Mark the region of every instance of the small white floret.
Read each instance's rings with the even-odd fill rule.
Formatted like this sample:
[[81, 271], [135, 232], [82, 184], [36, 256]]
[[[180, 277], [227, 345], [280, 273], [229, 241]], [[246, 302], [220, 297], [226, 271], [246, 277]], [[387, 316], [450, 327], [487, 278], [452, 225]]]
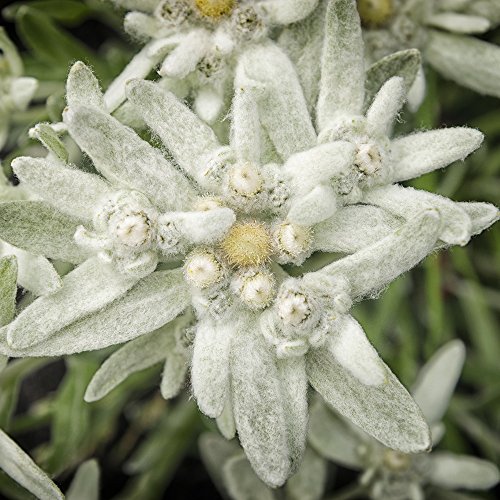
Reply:
[[185, 262], [184, 269], [186, 280], [196, 287], [202, 289], [213, 285], [221, 281], [224, 275], [222, 267], [215, 254], [209, 251], [201, 250], [203, 251], [196, 250], [189, 255]]
[[288, 222], [284, 222], [279, 226], [275, 233], [275, 242], [278, 250], [292, 257], [296, 257], [308, 251], [311, 244], [311, 231], [306, 227]]
[[232, 191], [241, 196], [250, 197], [256, 195], [261, 190], [263, 183], [262, 178], [255, 166], [249, 163], [246, 163], [237, 165], [232, 168], [229, 174], [229, 186]]
[[262, 309], [270, 305], [275, 295], [275, 279], [272, 273], [264, 270], [253, 270], [246, 272], [237, 274], [233, 282], [233, 288], [243, 302], [247, 304], [252, 309]]
[[277, 309], [280, 317], [284, 324], [293, 326], [297, 326], [306, 321], [311, 314], [311, 308], [305, 295], [290, 290], [280, 295], [280, 296], [277, 302]]

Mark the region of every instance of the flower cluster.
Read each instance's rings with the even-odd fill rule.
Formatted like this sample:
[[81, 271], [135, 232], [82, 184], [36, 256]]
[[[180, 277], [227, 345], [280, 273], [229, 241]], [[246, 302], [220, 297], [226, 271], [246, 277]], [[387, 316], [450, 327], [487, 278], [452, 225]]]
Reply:
[[[11, 357], [67, 355], [122, 344], [99, 368], [87, 389], [86, 401], [99, 400], [132, 373], [164, 360], [161, 393], [167, 399], [179, 394], [189, 369], [191, 386], [201, 412], [215, 419], [224, 437], [238, 436], [253, 469], [269, 486], [278, 487], [297, 471], [305, 451], [308, 420], [308, 385], [312, 386], [334, 409], [381, 444], [403, 454], [429, 451], [431, 444], [430, 429], [420, 408], [377, 353], [350, 312], [353, 303], [376, 294], [435, 250], [450, 245], [463, 245], [498, 219], [498, 209], [488, 203], [462, 203], [397, 184], [463, 159], [479, 147], [484, 136], [477, 130], [461, 127], [420, 132], [393, 138], [393, 124], [416, 77], [420, 61], [418, 51], [400, 52], [365, 75], [362, 27], [355, 0], [331, 0], [326, 7], [317, 106], [304, 93], [296, 69], [287, 55], [269, 37], [269, 27], [303, 19], [317, 2], [199, 0], [137, 2], [147, 11], [128, 14], [128, 25], [153, 39], [104, 94], [91, 70], [79, 61], [72, 66], [67, 81], [63, 128], [41, 123], [35, 135], [49, 151], [45, 158], [19, 157], [11, 165], [31, 199], [0, 203], [0, 237], [16, 248], [75, 266], [51, 293], [41, 293], [9, 324], [0, 328], [0, 353]], [[185, 79], [216, 54], [231, 69], [222, 77], [232, 94], [229, 133], [208, 124], [214, 116], [199, 111], [208, 103], [198, 95], [192, 110], [161, 82], [142, 80], [151, 68], [151, 50], [162, 57], [161, 73], [173, 79]], [[156, 138], [151, 141], [110, 114], [123, 99]], [[65, 132], [93, 162], [92, 172], [73, 166], [58, 134]], [[310, 256], [325, 252], [322, 268], [312, 271]]]
[[[395, 500], [420, 500], [426, 498], [447, 498], [446, 490], [486, 490], [496, 485], [500, 479], [498, 468], [491, 462], [470, 456], [438, 451], [427, 454], [406, 454], [384, 447], [327, 407], [318, 397], [312, 404], [308, 439], [310, 446], [306, 451], [303, 462], [297, 473], [289, 480], [283, 492], [284, 499], [290, 499], [307, 497], [316, 500], [324, 498], [328, 461], [360, 472], [358, 486], [347, 491], [342, 498], [363, 498]], [[432, 430], [433, 445], [437, 446], [444, 433], [444, 426], [440, 420], [445, 412], [459, 376], [464, 360], [465, 349], [461, 341], [451, 341], [443, 347], [422, 367], [412, 394], [423, 410]], [[240, 448], [234, 443], [228, 443], [213, 433], [202, 434], [199, 444], [202, 457], [215, 482], [220, 484], [221, 490], [235, 500], [257, 492], [259, 497], [273, 499], [278, 497], [254, 473]], [[220, 471], [217, 475], [211, 472], [216, 470]]]
[[[474, 490], [489, 489], [498, 483], [500, 476], [498, 469], [493, 463], [473, 457], [441, 451], [434, 451], [429, 454], [406, 454], [384, 447], [356, 428], [330, 411], [319, 399], [314, 403], [311, 414], [309, 441], [321, 456], [346, 467], [361, 471], [360, 483], [370, 498], [392, 500], [434, 498], [441, 498], [441, 490], [455, 490], [459, 489]], [[444, 426], [440, 420], [444, 415], [459, 377], [464, 360], [465, 350], [461, 341], [451, 341], [440, 349], [421, 370], [412, 392], [415, 399], [422, 410], [431, 428], [433, 445], [438, 445], [444, 433]]]
[[[158, 74], [168, 80], [176, 80], [174, 87], [178, 89], [180, 80], [194, 93], [194, 110], [205, 120], [212, 123], [218, 118], [225, 104], [232, 85], [232, 76], [234, 72], [235, 58], [248, 45], [257, 44], [267, 39], [271, 29], [299, 21], [308, 15], [316, 6], [318, 0], [161, 0], [148, 2], [139, 1], [127, 2], [126, 8], [135, 7], [125, 17], [125, 29], [134, 36], [147, 42], [145, 46], [108, 90], [105, 96], [107, 106], [112, 111], [125, 100], [125, 82], [133, 77], [146, 77], [151, 69], [160, 63]], [[112, 0], [119, 5], [120, 0]]]

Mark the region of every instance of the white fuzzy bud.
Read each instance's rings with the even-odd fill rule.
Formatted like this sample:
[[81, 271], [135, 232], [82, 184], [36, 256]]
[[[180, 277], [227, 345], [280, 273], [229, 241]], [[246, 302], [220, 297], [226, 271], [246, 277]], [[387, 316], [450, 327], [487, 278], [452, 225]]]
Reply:
[[245, 197], [252, 197], [259, 193], [263, 184], [263, 180], [256, 167], [249, 163], [245, 163], [233, 166], [229, 173], [229, 188], [238, 195]]
[[285, 325], [298, 326], [305, 322], [312, 313], [310, 305], [306, 296], [293, 290], [286, 290], [285, 293], [281, 293], [277, 301], [277, 308], [278, 314]]
[[122, 244], [132, 247], [139, 247], [148, 243], [151, 239], [151, 225], [146, 215], [141, 213], [133, 213], [123, 216], [115, 216], [110, 219], [109, 229]]
[[156, 228], [156, 220], [157, 216], [156, 212], [146, 197], [140, 193], [132, 191], [119, 191], [98, 210], [94, 219], [94, 224], [97, 231], [107, 234], [111, 241], [121, 246], [136, 250], [148, 248], [154, 239]]
[[279, 252], [293, 258], [297, 257], [305, 253], [309, 250], [311, 243], [311, 231], [306, 227], [288, 222], [280, 224], [274, 234], [275, 244]]
[[198, 199], [194, 207], [195, 211], [207, 211], [216, 209], [224, 206], [222, 199], [218, 197], [208, 196], [203, 196]]
[[245, 304], [246, 304], [252, 309], [262, 309], [270, 305], [275, 295], [275, 279], [272, 273], [264, 270], [252, 270], [238, 273], [233, 280], [232, 287], [235, 292]]
[[223, 269], [221, 264], [214, 253], [207, 250], [194, 250], [186, 259], [184, 266], [184, 271], [187, 281], [196, 287], [201, 289], [209, 287], [219, 282], [223, 279], [224, 275]]
[[358, 146], [355, 158], [355, 164], [359, 171], [368, 176], [371, 176], [377, 173], [382, 167], [382, 159], [380, 151], [376, 144], [372, 143], [363, 143]]

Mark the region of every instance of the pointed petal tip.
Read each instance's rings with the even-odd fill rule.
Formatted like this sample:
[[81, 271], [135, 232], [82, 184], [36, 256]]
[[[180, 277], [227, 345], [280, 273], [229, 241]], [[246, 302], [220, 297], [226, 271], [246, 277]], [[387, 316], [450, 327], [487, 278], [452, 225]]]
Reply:
[[81, 70], [90, 70], [90, 69], [83, 61], [77, 60], [71, 67], [69, 73], [74, 73]]

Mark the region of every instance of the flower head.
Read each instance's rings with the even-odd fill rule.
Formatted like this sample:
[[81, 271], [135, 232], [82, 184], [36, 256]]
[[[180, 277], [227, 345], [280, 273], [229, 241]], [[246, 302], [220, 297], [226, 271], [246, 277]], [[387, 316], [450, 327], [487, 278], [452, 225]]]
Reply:
[[[429, 454], [408, 454], [382, 446], [328, 410], [324, 404], [318, 400], [313, 405], [309, 438], [311, 445], [324, 457], [347, 467], [359, 470], [361, 474], [359, 480], [371, 499], [401, 500], [411, 498], [424, 498], [437, 488], [442, 489], [463, 489], [474, 490], [489, 489], [499, 482], [500, 474], [494, 463], [472, 457], [441, 451], [434, 451]], [[434, 446], [438, 445], [443, 432], [443, 426], [440, 421], [446, 410], [461, 372], [465, 351], [463, 344], [459, 341], [451, 341], [436, 352], [420, 372], [413, 393], [432, 429]], [[325, 439], [325, 433], [332, 438]]]
[[185, 80], [195, 95], [194, 108], [203, 119], [211, 123], [218, 117], [225, 103], [227, 88], [231, 86], [231, 79], [234, 73], [234, 58], [248, 45], [265, 42], [272, 28], [292, 23], [304, 18], [316, 7], [317, 0], [170, 0], [159, 0], [154, 8], [142, 13], [141, 2], [137, 0], [137, 11], [130, 11], [125, 18], [125, 30], [142, 39], [150, 40], [141, 53], [134, 58], [124, 73], [108, 90], [105, 97], [109, 109], [114, 110], [125, 98], [125, 82], [132, 77], [145, 77], [156, 64], [160, 63], [159, 74], [164, 78]]
[[[403, 49], [416, 48], [421, 50], [424, 60], [445, 76], [480, 93], [500, 97], [498, 87], [495, 82], [499, 75], [495, 70], [491, 70], [490, 65], [495, 65], [500, 56], [500, 47], [480, 41], [470, 35], [485, 33], [496, 21], [498, 15], [491, 10], [473, 7], [478, 2], [437, 2], [429, 0], [420, 1], [386, 0], [358, 0], [358, 9], [363, 23], [367, 54], [373, 61]], [[476, 54], [482, 54], [479, 59]]]
[[[69, 73], [64, 121], [72, 138], [91, 159], [98, 174], [85, 173], [54, 157], [17, 159], [13, 166], [19, 178], [42, 199], [29, 203], [0, 205], [0, 235], [28, 250], [44, 244], [43, 254], [77, 265], [63, 280], [61, 291], [34, 301], [9, 325], [0, 330], [0, 351], [13, 356], [66, 354], [126, 343], [102, 365], [88, 388], [87, 401], [97, 400], [136, 369], [166, 360], [160, 391], [166, 398], [178, 394], [190, 366], [192, 390], [202, 412], [216, 420], [225, 436], [233, 437], [236, 431], [254, 470], [269, 485], [277, 487], [296, 471], [304, 454], [308, 409], [308, 383], [343, 415], [384, 445], [405, 453], [425, 451], [430, 447], [429, 429], [418, 406], [371, 346], [362, 328], [349, 313], [353, 302], [377, 293], [443, 243], [457, 242], [444, 231], [455, 222], [453, 201], [420, 203], [405, 187], [367, 201], [379, 185], [394, 180], [388, 125], [403, 97], [401, 80], [391, 78], [365, 117], [362, 113], [361, 79], [348, 86], [332, 78], [337, 97], [327, 91], [325, 83], [333, 67], [358, 77], [348, 62], [332, 58], [329, 35], [325, 48], [323, 90], [318, 109], [318, 127], [314, 126], [294, 68], [282, 51], [272, 44], [253, 45], [240, 54], [236, 69], [229, 138], [227, 142], [161, 84], [135, 79], [127, 83], [128, 102], [161, 141], [163, 150], [153, 146], [109, 114], [95, 77], [82, 63], [76, 63]], [[488, 204], [466, 204], [459, 212], [469, 225], [460, 226], [463, 241], [488, 226], [497, 217]], [[438, 156], [425, 137], [422, 142], [430, 152], [428, 163], [414, 156], [396, 164], [403, 172], [435, 168], [450, 159]], [[313, 252], [341, 252], [347, 255], [312, 272], [300, 267]], [[350, 11], [337, 13], [338, 2], [334, 2], [327, 21], [336, 29], [339, 19], [360, 22]], [[109, 375], [121, 360], [123, 349], [134, 360], [110, 383]], [[467, 154], [472, 147], [469, 142], [450, 155]], [[20, 231], [10, 231], [6, 221], [16, 220]]]

